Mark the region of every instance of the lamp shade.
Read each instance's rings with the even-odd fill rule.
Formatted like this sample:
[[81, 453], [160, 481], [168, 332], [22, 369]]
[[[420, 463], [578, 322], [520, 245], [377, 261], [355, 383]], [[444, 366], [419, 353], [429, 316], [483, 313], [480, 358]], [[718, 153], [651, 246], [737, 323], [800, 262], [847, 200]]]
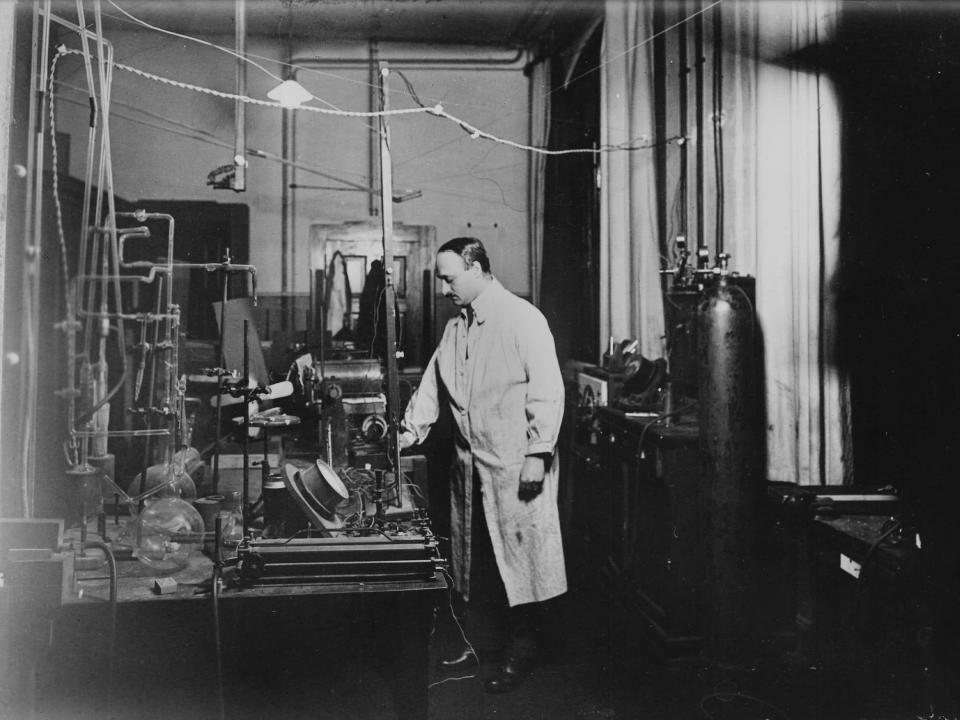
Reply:
[[313, 97], [304, 87], [294, 80], [286, 80], [267, 93], [268, 98], [278, 102], [285, 107], [296, 108]]

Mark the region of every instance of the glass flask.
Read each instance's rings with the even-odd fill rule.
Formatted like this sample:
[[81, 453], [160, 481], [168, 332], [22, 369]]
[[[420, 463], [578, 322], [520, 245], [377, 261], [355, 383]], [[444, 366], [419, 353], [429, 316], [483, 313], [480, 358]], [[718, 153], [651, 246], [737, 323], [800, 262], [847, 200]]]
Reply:
[[163, 485], [160, 489], [153, 493], [144, 500], [148, 503], [157, 498], [166, 497], [178, 497], [189, 502], [197, 498], [196, 484], [189, 474], [184, 470], [183, 458], [175, 456], [172, 461], [147, 467], [145, 486], [141, 487], [141, 474], [136, 475], [128, 490], [128, 494], [134, 497]]
[[138, 517], [130, 539], [134, 545], [134, 554], [139, 561], [158, 574], [170, 574], [186, 568], [191, 554], [201, 549], [203, 542], [204, 523], [200, 513], [187, 501], [178, 497], [163, 496], [148, 503]]

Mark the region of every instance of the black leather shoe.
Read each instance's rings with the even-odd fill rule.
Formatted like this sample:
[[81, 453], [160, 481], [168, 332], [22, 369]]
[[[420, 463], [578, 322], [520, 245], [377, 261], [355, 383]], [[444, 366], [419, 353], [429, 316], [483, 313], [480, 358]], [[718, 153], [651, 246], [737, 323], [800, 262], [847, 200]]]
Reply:
[[495, 675], [485, 682], [485, 692], [496, 694], [509, 692], [517, 688], [537, 665], [536, 660], [529, 658], [516, 658], [510, 657], [498, 668]]
[[459, 671], [474, 667], [478, 665], [478, 659], [474, 651], [469, 648], [465, 648], [458, 656], [446, 659], [442, 659], [437, 662], [437, 667], [442, 670], [453, 671]]

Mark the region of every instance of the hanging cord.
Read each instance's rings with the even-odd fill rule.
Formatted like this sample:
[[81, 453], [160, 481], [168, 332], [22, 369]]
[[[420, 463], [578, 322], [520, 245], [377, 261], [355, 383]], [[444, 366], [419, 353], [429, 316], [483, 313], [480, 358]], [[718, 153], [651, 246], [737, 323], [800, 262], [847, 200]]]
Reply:
[[56, 133], [56, 107], [55, 78], [58, 61], [65, 53], [65, 47], [61, 44], [52, 58], [49, 76], [49, 112], [52, 176], [52, 190], [55, 209], [58, 242], [60, 251], [60, 259], [66, 315], [68, 319], [73, 318], [72, 298], [69, 286], [69, 276], [68, 253], [63, 221], [62, 206], [59, 185], [59, 157]]
[[[562, 150], [551, 150], [546, 148], [522, 144], [500, 138], [484, 131], [444, 111], [441, 105], [427, 106], [420, 99], [411, 81], [400, 71], [394, 71], [403, 81], [410, 96], [417, 105], [425, 111], [456, 123], [473, 139], [483, 138], [512, 147], [545, 155], [587, 154], [598, 154], [606, 152], [643, 150], [656, 148], [660, 143], [650, 141], [648, 137], [642, 136], [636, 144], [632, 142], [588, 148], [581, 148]], [[682, 144], [684, 136], [674, 136], [662, 141], [664, 145], [675, 143]]]

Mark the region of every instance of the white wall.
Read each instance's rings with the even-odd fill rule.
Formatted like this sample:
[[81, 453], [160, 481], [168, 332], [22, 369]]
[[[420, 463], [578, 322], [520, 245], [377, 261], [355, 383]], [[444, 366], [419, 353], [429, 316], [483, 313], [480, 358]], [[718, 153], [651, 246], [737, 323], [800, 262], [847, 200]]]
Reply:
[[[272, 161], [250, 157], [247, 191], [241, 194], [206, 187], [206, 175], [217, 166], [231, 163], [234, 126], [233, 101], [161, 84], [117, 68], [113, 85], [112, 150], [116, 194], [128, 199], [202, 199], [249, 204], [251, 217], [251, 262], [257, 266], [261, 292], [280, 292], [281, 167]], [[439, 242], [469, 231], [489, 241], [494, 269], [507, 286], [520, 293], [528, 293], [527, 153], [491, 142], [473, 139], [455, 124], [426, 114], [392, 118], [391, 123], [394, 188], [421, 189], [423, 197], [393, 206], [397, 222], [435, 225]], [[528, 80], [520, 70], [398, 67], [411, 81], [424, 104], [441, 103], [448, 112], [501, 137], [527, 143]], [[235, 86], [235, 60], [221, 51], [145, 30], [111, 34], [117, 62], [176, 80], [232, 93]], [[367, 183], [370, 120], [297, 112], [297, 161], [355, 182]], [[370, 217], [365, 193], [328, 190], [298, 190], [295, 197], [296, 239], [291, 250], [289, 292], [308, 292], [309, 224], [315, 221], [363, 220]], [[360, 66], [299, 71], [298, 78], [312, 93], [342, 110], [369, 110], [368, 69]], [[71, 174], [83, 178], [86, 149], [87, 110], [85, 96], [60, 84], [57, 105], [57, 130], [71, 133]], [[281, 110], [247, 105], [247, 146], [281, 155]], [[333, 48], [328, 44], [322, 48], [302, 45], [293, 50], [296, 56], [366, 57], [367, 45]], [[153, 123], [198, 129], [230, 147], [222, 147], [132, 122], [131, 118]], [[71, 86], [86, 87], [80, 57], [62, 58], [56, 79]], [[248, 95], [262, 99], [277, 82], [253, 66], [248, 68]], [[389, 82], [391, 108], [414, 106], [395, 71]], [[275, 58], [281, 52], [280, 43], [250, 40], [247, 53]], [[301, 184], [334, 186], [335, 182], [298, 170], [294, 181]], [[405, 47], [402, 52], [419, 56], [430, 49]], [[233, 37], [207, 39], [232, 48]], [[278, 64], [257, 60], [279, 75]], [[75, 38], [63, 38], [69, 47], [80, 47]], [[443, 49], [446, 56], [470, 51]], [[390, 48], [392, 58], [401, 50]]]

